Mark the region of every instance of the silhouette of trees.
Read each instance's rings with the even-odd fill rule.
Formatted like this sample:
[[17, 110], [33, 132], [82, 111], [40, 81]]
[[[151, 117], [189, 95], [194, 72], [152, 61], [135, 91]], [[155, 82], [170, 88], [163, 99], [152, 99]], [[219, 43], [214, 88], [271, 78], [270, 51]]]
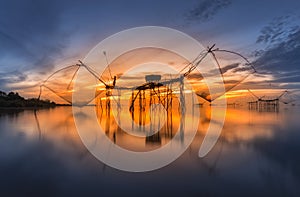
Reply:
[[28, 107], [33, 108], [40, 107], [44, 108], [55, 107], [57, 104], [54, 102], [49, 101], [51, 100], [41, 100], [34, 98], [26, 99], [18, 94], [19, 93], [9, 92], [8, 94], [4, 93], [6, 92], [0, 91], [0, 107], [13, 107], [17, 108]]

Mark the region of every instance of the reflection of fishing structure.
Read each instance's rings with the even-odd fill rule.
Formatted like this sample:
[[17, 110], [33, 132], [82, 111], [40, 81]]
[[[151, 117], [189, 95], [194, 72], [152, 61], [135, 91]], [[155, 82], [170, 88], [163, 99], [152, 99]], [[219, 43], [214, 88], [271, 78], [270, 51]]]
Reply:
[[280, 95], [275, 98], [271, 99], [267, 99], [264, 94], [264, 96], [259, 97], [253, 93], [249, 88], [248, 90], [251, 94], [252, 95], [257, 99], [256, 101], [252, 101], [248, 102], [248, 106], [250, 110], [267, 111], [271, 111], [278, 112], [279, 110], [279, 102], [283, 102], [280, 99], [288, 92], [287, 90], [283, 91]]
[[[62, 139], [64, 144], [70, 147], [72, 147], [73, 150], [78, 149], [78, 157], [81, 159], [89, 155], [91, 153], [86, 149], [81, 149], [78, 145], [76, 140], [79, 140], [76, 135], [77, 134], [74, 125], [75, 127], [73, 120], [73, 115], [70, 110], [66, 110], [70, 113], [65, 113], [62, 119], [59, 119], [51, 124], [51, 125], [48, 124], [46, 125], [42, 123], [46, 121], [45, 120], [47, 111], [46, 109], [44, 115], [43, 114], [42, 116], [43, 112], [36, 109], [35, 109], [31, 112], [33, 113], [38, 133], [38, 140], [43, 141], [47, 141], [54, 137], [53, 136], [53, 135], [58, 136], [63, 135]], [[60, 131], [64, 131], [60, 133], [57, 132]]]
[[199, 128], [197, 135], [196, 133], [195, 141], [193, 141], [193, 143], [189, 148], [189, 155], [192, 159], [196, 159], [198, 160], [194, 161], [198, 163], [200, 168], [207, 172], [209, 176], [214, 176], [218, 174], [219, 170], [220, 160], [222, 160], [223, 151], [224, 146], [226, 143], [226, 139], [223, 132], [220, 136], [218, 140], [218, 141], [214, 147], [211, 151], [207, 156], [202, 158], [194, 156], [199, 154], [199, 150], [198, 148], [202, 142], [205, 136], [208, 127], [212, 124], [221, 124], [218, 120], [214, 119], [212, 119], [211, 114], [211, 106], [208, 105], [203, 108], [200, 109], [200, 113], [201, 115], [200, 119], [201, 123], [201, 128]]
[[38, 110], [34, 109], [34, 114], [36, 125], [37, 125], [38, 135], [39, 140], [43, 139], [42, 138], [42, 131], [40, 125], [40, 123], [37, 115], [37, 111]]
[[219, 146], [219, 150], [213, 154], [214, 157], [212, 161], [209, 161], [211, 162], [205, 160], [204, 158], [199, 160], [201, 163], [203, 167], [208, 173], [210, 175], [216, 175], [218, 173], [217, 166], [218, 168], [218, 164], [222, 155], [223, 151], [224, 141], [225, 143], [224, 139], [221, 139], [219, 144], [221, 144], [217, 146]]

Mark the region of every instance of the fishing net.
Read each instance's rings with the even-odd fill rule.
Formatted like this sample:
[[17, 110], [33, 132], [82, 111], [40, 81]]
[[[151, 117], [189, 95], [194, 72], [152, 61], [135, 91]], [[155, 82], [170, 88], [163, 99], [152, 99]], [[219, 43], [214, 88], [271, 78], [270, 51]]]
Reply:
[[[180, 85], [183, 79], [191, 85], [191, 89], [202, 99], [206, 101], [211, 102], [228, 92], [243, 82], [247, 77], [255, 72], [254, 68], [247, 59], [237, 53], [229, 51], [216, 49], [210, 49], [203, 51], [193, 60], [188, 60], [176, 53], [171, 51], [159, 48], [145, 47], [147, 48], [140, 48], [129, 51], [109, 62], [106, 53], [101, 54], [106, 61], [108, 66], [103, 72], [99, 69], [104, 62], [93, 62], [86, 65], [82, 63], [66, 67], [56, 71], [45, 80], [41, 87], [43, 87], [42, 93], [46, 96], [46, 91], [53, 93], [68, 103], [75, 104], [72, 100], [72, 93], [75, 91], [81, 91], [83, 96], [89, 88], [95, 88], [95, 93], [94, 98], [102, 99], [115, 93], [124, 95], [128, 99], [134, 99], [131, 91], [142, 89], [151, 89], [150, 85], [160, 86], [161, 93], [166, 94], [170, 89], [172, 93], [180, 91]], [[209, 87], [217, 88], [224, 83], [225, 91], [218, 91], [211, 94]], [[91, 103], [92, 99], [88, 99], [84, 98], [77, 100], [77, 104], [84, 105]], [[75, 81], [80, 84], [78, 90], [73, 89]], [[151, 81], [151, 76], [160, 76]], [[78, 71], [81, 73], [79, 79], [77, 76]], [[216, 79], [222, 77], [221, 81]]]

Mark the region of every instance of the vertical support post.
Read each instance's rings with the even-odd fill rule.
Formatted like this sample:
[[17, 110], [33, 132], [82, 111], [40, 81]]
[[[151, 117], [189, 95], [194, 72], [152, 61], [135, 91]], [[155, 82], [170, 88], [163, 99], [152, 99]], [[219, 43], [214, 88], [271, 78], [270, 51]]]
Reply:
[[184, 139], [185, 118], [185, 104], [184, 87], [184, 76], [180, 76], [180, 135], [182, 143]]

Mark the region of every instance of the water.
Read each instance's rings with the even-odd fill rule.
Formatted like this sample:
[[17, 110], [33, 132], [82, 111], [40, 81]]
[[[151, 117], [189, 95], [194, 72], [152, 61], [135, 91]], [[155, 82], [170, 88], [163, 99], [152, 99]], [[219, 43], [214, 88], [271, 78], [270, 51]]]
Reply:
[[[198, 152], [209, 122], [209, 111], [205, 108], [200, 108], [201, 114], [201, 122], [195, 139], [192, 144], [182, 156], [170, 165], [155, 171], [144, 173], [130, 173], [117, 170], [105, 165], [93, 157], [82, 143], [75, 127], [71, 107], [57, 107], [53, 109], [29, 110], [0, 110], [0, 196], [51, 196], [56, 195], [60, 196], [69, 195], [75, 196], [90, 195], [135, 195], [152, 196], [156, 195], [185, 196], [223, 196], [234, 195], [252, 196], [279, 195], [300, 196], [300, 140], [299, 107], [286, 107], [282, 106], [278, 112], [264, 112], [250, 111], [246, 109], [228, 108], [225, 124], [219, 141], [210, 153], [204, 158], [198, 158]], [[160, 145], [152, 141], [139, 140], [132, 146], [126, 144], [126, 137], [119, 130], [115, 137], [118, 144], [141, 151], [159, 148]], [[106, 134], [112, 139], [116, 127], [112, 126]], [[161, 135], [161, 146], [168, 139], [168, 135]]]

